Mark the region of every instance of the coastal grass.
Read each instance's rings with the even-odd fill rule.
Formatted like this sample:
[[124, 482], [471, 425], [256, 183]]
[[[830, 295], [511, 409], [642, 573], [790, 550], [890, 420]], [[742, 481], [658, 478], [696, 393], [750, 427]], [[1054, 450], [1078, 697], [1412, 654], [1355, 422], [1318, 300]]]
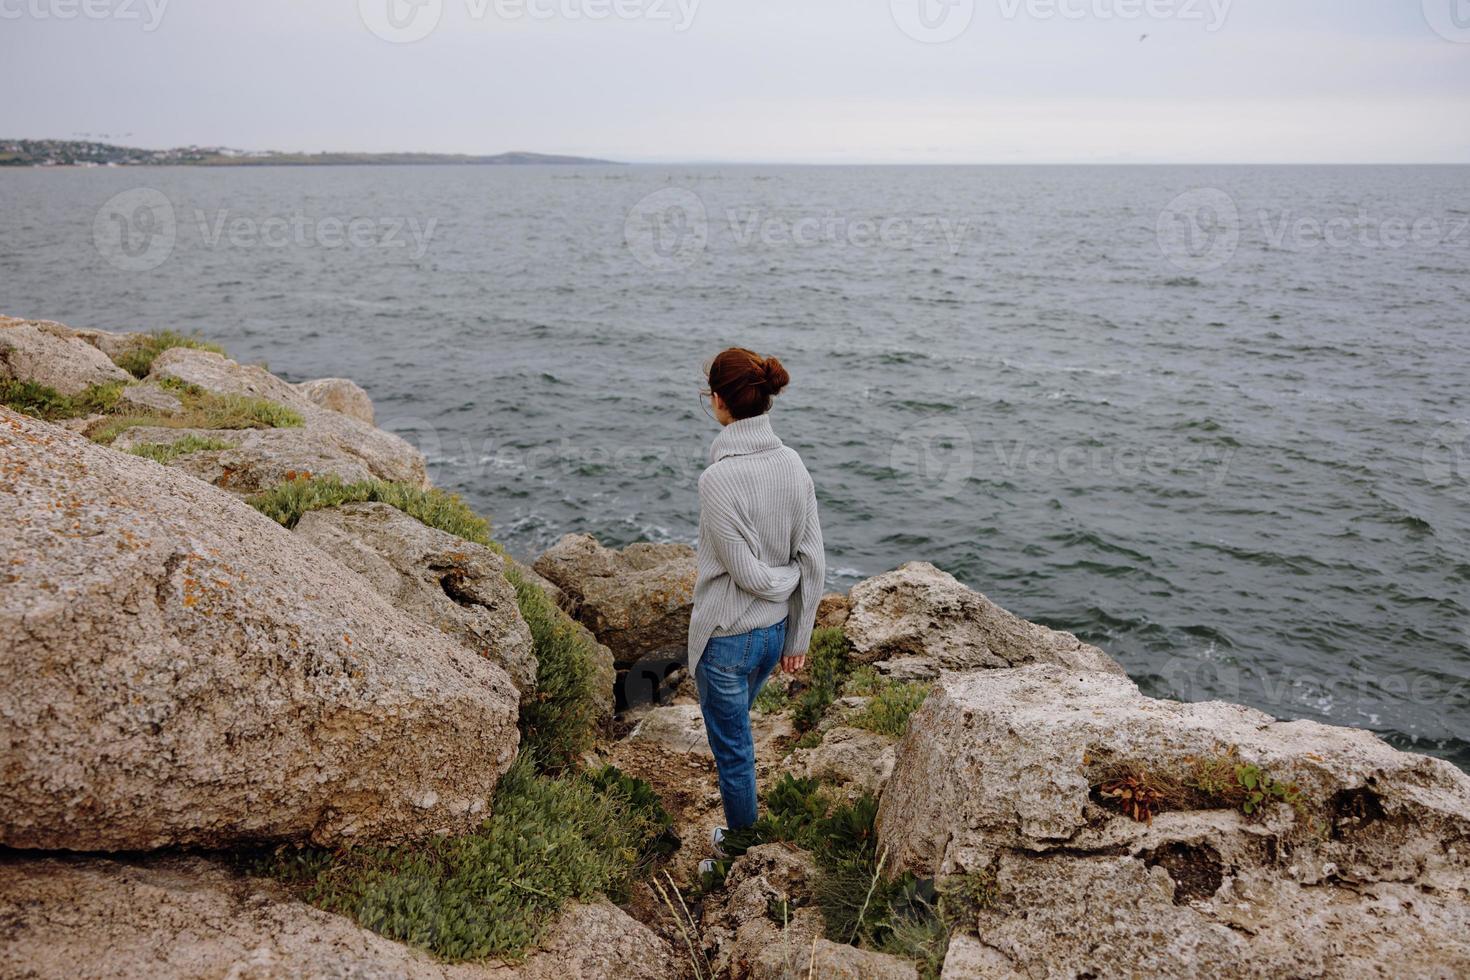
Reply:
[[111, 382], [90, 387], [77, 395], [63, 395], [54, 388], [29, 381], [0, 379], [0, 404], [17, 412], [46, 421], [52, 422], [84, 417], [95, 414], [104, 414], [113, 410], [125, 386], [124, 382]]
[[170, 348], [182, 347], [207, 351], [224, 355], [224, 349], [218, 345], [203, 340], [196, 336], [183, 334], [170, 330], [164, 330], [141, 335], [127, 348], [113, 358], [114, 363], [138, 378], [144, 378], [150, 373], [154, 360], [162, 353]]
[[[519, 610], [531, 632], [537, 664], [537, 689], [522, 705], [520, 716], [523, 751], [530, 751], [548, 768], [568, 767], [596, 743], [602, 696], [597, 689], [597, 652], [590, 636], [565, 614], [536, 583], [527, 579], [514, 564], [507, 562], [504, 574], [516, 591]], [[329, 476], [287, 481], [250, 499], [252, 506], [287, 528], [294, 528], [305, 512], [360, 502], [381, 502], [397, 508], [425, 524], [504, 554], [504, 549], [492, 539], [490, 523], [467, 506], [460, 497], [441, 490], [375, 480], [348, 482]]]
[[155, 412], [136, 412], [118, 413], [90, 429], [87, 435], [95, 442], [109, 446], [125, 430], [137, 427], [232, 430], [303, 427], [304, 419], [295, 410], [264, 399], [236, 394], [219, 394], [207, 391], [192, 385], [176, 384], [167, 386], [182, 404], [182, 410], [173, 413]]
[[391, 848], [356, 848], [346, 853], [284, 846], [253, 861], [251, 869], [283, 880], [314, 905], [348, 917], [390, 939], [424, 948], [445, 961], [466, 961], [495, 956], [515, 960], [536, 944], [567, 901], [605, 894], [619, 901], [668, 838], [671, 822], [648, 785], [611, 768], [554, 777], [539, 771], [532, 753], [523, 751], [498, 785], [490, 817], [474, 834]]
[[347, 482], [335, 476], [325, 475], [318, 477], [290, 480], [253, 497], [250, 502], [256, 509], [289, 529], [294, 528], [303, 515], [312, 511], [354, 503], [377, 502], [392, 506], [430, 526], [477, 544], [501, 550], [492, 538], [490, 523], [477, 514], [456, 495], [438, 489], [378, 480]]
[[221, 440], [189, 435], [175, 441], [167, 443], [147, 443], [132, 447], [130, 452], [135, 455], [150, 459], [161, 464], [166, 464], [175, 459], [195, 452], [225, 450], [231, 448], [231, 444]]

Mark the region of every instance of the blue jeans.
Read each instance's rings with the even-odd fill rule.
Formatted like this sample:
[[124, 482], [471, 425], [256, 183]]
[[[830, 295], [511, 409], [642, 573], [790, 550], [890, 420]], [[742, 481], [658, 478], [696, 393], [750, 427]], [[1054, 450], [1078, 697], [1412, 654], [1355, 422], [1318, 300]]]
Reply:
[[757, 801], [754, 745], [749, 714], [760, 690], [779, 663], [786, 637], [787, 620], [735, 636], [711, 638], [706, 647], [694, 673], [708, 740], [717, 764], [719, 785], [728, 829], [750, 827], [757, 819]]

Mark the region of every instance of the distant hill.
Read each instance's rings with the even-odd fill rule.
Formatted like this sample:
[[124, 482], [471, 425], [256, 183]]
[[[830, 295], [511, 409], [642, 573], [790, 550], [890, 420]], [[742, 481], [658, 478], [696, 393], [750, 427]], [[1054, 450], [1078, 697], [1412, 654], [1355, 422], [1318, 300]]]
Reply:
[[273, 151], [244, 151], [221, 147], [189, 147], [155, 150], [119, 146], [100, 142], [60, 140], [0, 140], [0, 166], [132, 166], [165, 165], [226, 166], [431, 165], [614, 165], [615, 161], [591, 158], [517, 151], [483, 156], [459, 154], [414, 153], [284, 153]]

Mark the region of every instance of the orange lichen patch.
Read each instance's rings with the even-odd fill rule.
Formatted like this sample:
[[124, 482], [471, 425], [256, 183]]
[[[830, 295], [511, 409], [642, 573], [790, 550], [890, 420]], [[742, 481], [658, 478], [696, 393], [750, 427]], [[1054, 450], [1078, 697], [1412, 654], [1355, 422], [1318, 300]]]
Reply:
[[343, 641], [345, 644], [351, 646], [352, 642], [350, 635], [343, 633]]
[[306, 470], [297, 471], [293, 470], [288, 470], [284, 475], [284, 479], [288, 481], [297, 480], [309, 480], [314, 478], [312, 471]]

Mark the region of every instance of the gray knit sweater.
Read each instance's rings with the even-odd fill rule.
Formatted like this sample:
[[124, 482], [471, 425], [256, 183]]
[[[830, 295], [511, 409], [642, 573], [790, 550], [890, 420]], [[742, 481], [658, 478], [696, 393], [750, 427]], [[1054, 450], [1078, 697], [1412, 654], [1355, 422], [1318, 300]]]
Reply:
[[700, 512], [697, 573], [688, 644], [689, 668], [692, 673], [710, 637], [736, 635], [789, 618], [784, 655], [807, 652], [825, 577], [825, 558], [813, 483], [797, 452], [783, 445], [772, 429], [767, 415], [730, 423], [712, 442], [709, 465], [699, 480]]

